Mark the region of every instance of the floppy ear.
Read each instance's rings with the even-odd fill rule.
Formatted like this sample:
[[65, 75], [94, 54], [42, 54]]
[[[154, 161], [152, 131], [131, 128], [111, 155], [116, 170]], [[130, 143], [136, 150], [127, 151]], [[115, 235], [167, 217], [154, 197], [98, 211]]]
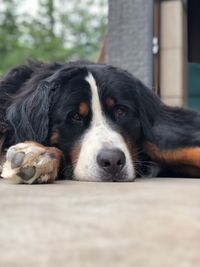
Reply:
[[21, 98], [16, 102], [9, 107], [7, 114], [7, 118], [10, 123], [13, 127], [15, 131], [16, 141], [21, 142], [27, 140], [34, 140], [39, 142], [43, 142], [47, 136], [48, 132], [49, 124], [48, 112], [49, 112], [50, 99], [49, 98], [51, 87], [49, 83], [45, 81], [41, 81], [37, 87], [30, 93], [26, 95]]
[[10, 123], [13, 127], [15, 132], [16, 142], [21, 142], [27, 140], [34, 140], [38, 142], [45, 142], [48, 136], [49, 128], [49, 114], [51, 105], [54, 100], [55, 102], [58, 95], [59, 97], [59, 89], [63, 81], [67, 80], [79, 73], [81, 68], [70, 67], [64, 68], [57, 71], [52, 75], [41, 81], [40, 81], [38, 85], [32, 88], [24, 95], [18, 98], [9, 108], [7, 114], [7, 118]]

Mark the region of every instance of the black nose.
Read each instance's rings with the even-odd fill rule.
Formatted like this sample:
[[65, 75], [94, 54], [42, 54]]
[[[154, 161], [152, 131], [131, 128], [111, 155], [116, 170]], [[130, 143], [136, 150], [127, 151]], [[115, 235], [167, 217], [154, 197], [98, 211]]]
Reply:
[[97, 156], [97, 161], [98, 165], [102, 168], [108, 173], [114, 175], [118, 172], [120, 172], [124, 166], [126, 161], [125, 155], [124, 152], [119, 149], [105, 149], [105, 148], [101, 150]]

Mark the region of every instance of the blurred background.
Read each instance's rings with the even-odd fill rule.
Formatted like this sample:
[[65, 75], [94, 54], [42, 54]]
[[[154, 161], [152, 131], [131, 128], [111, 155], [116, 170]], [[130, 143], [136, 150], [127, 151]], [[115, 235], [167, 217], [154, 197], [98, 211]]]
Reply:
[[200, 0], [194, 0], [36, 0], [32, 1], [26, 0], [0, 0], [0, 76], [13, 66], [26, 62], [27, 57], [40, 60], [64, 62], [71, 60], [86, 59], [110, 64], [124, 68], [140, 79], [152, 90], [161, 97], [162, 101], [169, 105], [191, 107], [200, 110]]
[[0, 0], [0, 73], [1, 75], [13, 66], [20, 64], [25, 62], [27, 58], [36, 58], [42, 60], [65, 62], [69, 60], [83, 59], [96, 60], [99, 52], [102, 40], [103, 40], [107, 23], [107, 0], [35, 0], [31, 1], [27, 0]]

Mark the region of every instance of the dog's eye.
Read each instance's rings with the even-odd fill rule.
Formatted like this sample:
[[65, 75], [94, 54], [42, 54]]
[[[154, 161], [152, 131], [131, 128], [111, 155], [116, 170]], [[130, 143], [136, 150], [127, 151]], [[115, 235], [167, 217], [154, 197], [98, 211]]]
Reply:
[[127, 114], [127, 109], [125, 107], [121, 106], [115, 106], [114, 111], [115, 118], [118, 119], [124, 118]]
[[70, 118], [73, 123], [78, 124], [79, 124], [79, 125], [83, 123], [83, 118], [79, 113], [75, 112], [74, 112], [70, 114]]

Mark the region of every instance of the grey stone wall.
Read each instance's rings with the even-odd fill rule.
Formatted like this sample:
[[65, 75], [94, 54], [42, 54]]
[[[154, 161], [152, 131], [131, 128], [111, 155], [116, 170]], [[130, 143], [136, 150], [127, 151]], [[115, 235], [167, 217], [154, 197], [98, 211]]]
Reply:
[[152, 86], [152, 75], [151, 71], [152, 67], [152, 20], [153, 4], [153, 0], [109, 0], [109, 23], [108, 27], [107, 50], [107, 63], [112, 65], [119, 66], [127, 70], [140, 79], [148, 86]]

